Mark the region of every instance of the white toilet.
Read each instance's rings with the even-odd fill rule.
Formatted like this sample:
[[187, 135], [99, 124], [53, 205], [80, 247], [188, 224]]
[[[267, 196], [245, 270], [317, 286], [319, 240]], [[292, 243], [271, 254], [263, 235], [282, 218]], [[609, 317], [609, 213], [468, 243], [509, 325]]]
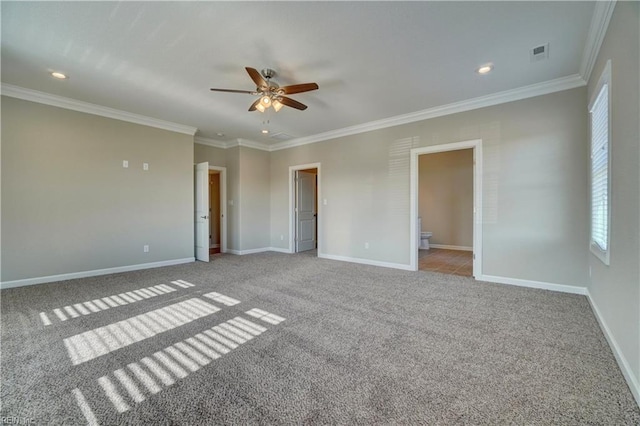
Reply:
[[429, 250], [430, 246], [429, 245], [429, 238], [432, 237], [433, 233], [431, 232], [422, 232], [422, 228], [421, 217], [419, 217], [418, 220], [418, 230], [420, 234], [419, 249], [422, 250]]

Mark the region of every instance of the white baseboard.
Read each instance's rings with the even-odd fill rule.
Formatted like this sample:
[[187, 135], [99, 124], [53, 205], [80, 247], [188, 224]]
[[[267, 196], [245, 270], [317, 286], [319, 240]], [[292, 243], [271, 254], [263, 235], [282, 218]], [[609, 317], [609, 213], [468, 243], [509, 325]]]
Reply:
[[283, 253], [289, 254], [293, 254], [292, 253], [288, 248], [284, 249], [286, 248], [269, 247], [268, 250], [271, 251]]
[[640, 406], [640, 383], [639, 378], [635, 377], [631, 368], [627, 360], [623, 354], [615, 338], [607, 325], [598, 308], [587, 289], [586, 294], [595, 316], [606, 339], [613, 353], [627, 383], [638, 405]]
[[430, 248], [445, 249], [451, 250], [468, 251], [473, 251], [473, 247], [463, 246], [450, 245], [440, 244], [431, 244], [430, 242]]
[[341, 256], [333, 255], [318, 253], [318, 258], [348, 262], [389, 268], [413, 271], [410, 265], [378, 261], [366, 259]]
[[275, 252], [279, 252], [289, 254], [292, 252], [287, 249], [274, 247], [263, 247], [265, 248], [260, 248], [244, 250], [239, 250], [227, 249], [226, 253], [237, 255], [244, 255], [258, 253], [271, 251]]
[[477, 280], [501, 284], [515, 285], [516, 286], [533, 288], [542, 289], [574, 294], [587, 295], [587, 288], [585, 287], [572, 286], [568, 285], [543, 282], [497, 276], [485, 275], [481, 275], [474, 278]]
[[187, 263], [194, 262], [195, 258], [190, 258], [178, 259], [140, 264], [94, 270], [70, 273], [48, 276], [25, 279], [1, 282], [0, 287], [2, 289], [26, 286], [67, 280], [81, 278], [133, 271]]

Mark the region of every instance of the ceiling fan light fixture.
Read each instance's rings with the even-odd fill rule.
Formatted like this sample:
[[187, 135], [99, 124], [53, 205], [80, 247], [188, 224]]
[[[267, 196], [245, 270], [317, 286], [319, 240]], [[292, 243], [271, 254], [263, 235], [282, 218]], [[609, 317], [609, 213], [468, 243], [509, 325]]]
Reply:
[[272, 102], [272, 105], [275, 111], [278, 112], [283, 106], [283, 104], [277, 99]]
[[266, 109], [266, 107], [261, 103], [263, 102], [260, 102], [256, 104], [255, 107], [257, 110], [263, 113]]
[[271, 105], [271, 101], [270, 97], [265, 95], [265, 96], [262, 97], [261, 102], [265, 107], [269, 107]]

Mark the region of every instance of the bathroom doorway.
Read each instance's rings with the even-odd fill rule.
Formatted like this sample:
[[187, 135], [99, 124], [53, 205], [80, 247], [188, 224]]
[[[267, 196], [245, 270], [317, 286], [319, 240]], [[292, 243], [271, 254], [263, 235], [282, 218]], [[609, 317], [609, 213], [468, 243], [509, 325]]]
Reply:
[[411, 260], [411, 265], [414, 270], [429, 270], [443, 273], [477, 277], [481, 275], [481, 196], [482, 144], [480, 140], [412, 149], [411, 154]]

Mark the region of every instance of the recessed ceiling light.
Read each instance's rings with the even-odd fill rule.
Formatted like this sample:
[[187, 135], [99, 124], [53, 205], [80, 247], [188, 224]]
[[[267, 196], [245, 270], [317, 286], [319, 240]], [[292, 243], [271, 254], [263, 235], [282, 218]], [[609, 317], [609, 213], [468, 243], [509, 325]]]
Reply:
[[481, 66], [475, 71], [480, 74], [486, 74], [493, 70], [493, 65], [491, 64], [487, 64], [482, 66]]
[[60, 72], [53, 72], [52, 71], [51, 76], [58, 79], [67, 79], [68, 77], [64, 74]]
[[264, 134], [268, 134], [269, 132], [269, 130], [265, 129], [264, 129], [260, 131]]
[[223, 133], [219, 132], [215, 134], [219, 137], [223, 137], [226, 135]]

